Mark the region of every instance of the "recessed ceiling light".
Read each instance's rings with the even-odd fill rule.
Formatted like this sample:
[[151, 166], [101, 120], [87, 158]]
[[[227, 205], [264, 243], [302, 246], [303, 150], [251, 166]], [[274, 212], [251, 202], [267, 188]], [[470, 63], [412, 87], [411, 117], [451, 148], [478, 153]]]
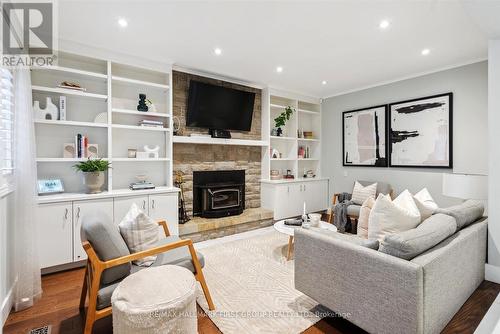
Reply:
[[276, 68], [276, 72], [279, 73], [283, 72], [283, 67], [279, 66], [277, 67]]
[[214, 54], [217, 55], [221, 55], [222, 54], [222, 50], [219, 48], [215, 48], [214, 50]]
[[128, 25], [128, 23], [126, 19], [122, 18], [121, 18], [119, 19], [118, 20], [118, 24], [122, 27], [127, 27]]
[[430, 54], [430, 49], [426, 48], [422, 50], [421, 53], [421, 54], [425, 56]]
[[327, 81], [323, 80], [322, 83], [322, 85], [326, 85], [327, 83]]
[[390, 26], [390, 22], [387, 20], [382, 20], [379, 25], [379, 28], [382, 29], [386, 29]]

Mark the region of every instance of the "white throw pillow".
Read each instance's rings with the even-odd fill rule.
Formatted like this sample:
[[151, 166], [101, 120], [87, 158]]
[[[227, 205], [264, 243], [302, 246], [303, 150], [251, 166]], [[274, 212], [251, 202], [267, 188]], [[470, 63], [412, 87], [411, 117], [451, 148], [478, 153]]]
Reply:
[[353, 189], [352, 196], [351, 200], [356, 204], [358, 205], [362, 205], [365, 200], [369, 198], [371, 198], [375, 199], [376, 195], [377, 185], [377, 183], [374, 183], [365, 187], [362, 185], [357, 181], [356, 181]]
[[[134, 202], [126, 215], [119, 224], [120, 232], [131, 253], [135, 253], [141, 251], [150, 249], [156, 246], [159, 239], [158, 226], [149, 216], [147, 216]], [[156, 260], [156, 256], [149, 256], [132, 262], [135, 264], [139, 266], [150, 266]]]
[[412, 229], [418, 226], [421, 221], [420, 213], [413, 199], [413, 197], [408, 190], [404, 190], [393, 202], [389, 195], [378, 194], [379, 195], [370, 213], [368, 228], [368, 239], [377, 239], [380, 241], [387, 235]]
[[369, 219], [370, 213], [372, 208], [375, 203], [375, 199], [371, 198], [366, 199], [363, 203], [360, 209], [359, 218], [358, 217], [357, 235], [362, 238], [367, 239], [368, 237], [368, 229]]
[[422, 221], [430, 217], [438, 208], [438, 206], [432, 197], [426, 187], [414, 195], [415, 204], [417, 205], [417, 206], [420, 212]]

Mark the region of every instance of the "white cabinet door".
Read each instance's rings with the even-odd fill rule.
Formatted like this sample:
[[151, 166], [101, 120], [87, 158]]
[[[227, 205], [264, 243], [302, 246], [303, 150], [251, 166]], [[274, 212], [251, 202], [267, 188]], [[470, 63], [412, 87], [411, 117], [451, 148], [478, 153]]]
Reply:
[[38, 252], [41, 268], [44, 268], [73, 262], [72, 223], [72, 202], [63, 202], [61, 203], [55, 203], [39, 205], [37, 209], [37, 228]]
[[274, 193], [274, 197], [273, 201], [274, 205], [274, 218], [275, 220], [279, 220], [287, 217], [288, 212], [288, 204], [287, 202], [289, 190], [289, 185], [277, 185], [273, 187]]
[[278, 220], [281, 219], [297, 216], [302, 214], [303, 202], [303, 195], [301, 191], [301, 187], [299, 183], [290, 183], [288, 184], [283, 184], [275, 186], [275, 197], [274, 201], [275, 205], [274, 210], [274, 219]]
[[328, 181], [326, 180], [318, 181], [304, 182], [303, 187], [303, 193], [306, 200], [307, 213], [320, 211], [326, 209], [328, 205]]
[[78, 261], [83, 260], [87, 258], [86, 254], [82, 246], [80, 234], [81, 224], [82, 221], [86, 215], [93, 213], [97, 211], [101, 212], [107, 215], [109, 222], [113, 222], [113, 199], [98, 199], [100, 200], [95, 200], [77, 201], [73, 202], [73, 247], [74, 251], [73, 256], [73, 261]]
[[292, 183], [287, 187], [289, 187], [288, 196], [286, 206], [287, 204], [287, 217], [301, 216], [303, 212], [303, 204], [305, 200], [302, 183]]
[[149, 195], [149, 214], [155, 221], [166, 220], [168, 225], [169, 230], [172, 235], [178, 235], [178, 193], [177, 192], [173, 193], [152, 195]]
[[126, 197], [114, 198], [114, 221], [117, 226], [128, 212], [130, 208], [134, 203], [142, 210], [147, 214], [149, 214], [148, 207], [148, 196], [140, 196]]

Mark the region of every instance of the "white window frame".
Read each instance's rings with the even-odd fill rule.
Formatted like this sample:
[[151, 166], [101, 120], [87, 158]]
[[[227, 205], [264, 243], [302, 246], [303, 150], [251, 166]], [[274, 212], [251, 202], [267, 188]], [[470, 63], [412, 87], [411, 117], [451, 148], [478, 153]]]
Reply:
[[[4, 68], [0, 68], [0, 131], [10, 131], [10, 151], [12, 163], [10, 168], [3, 165], [3, 160], [7, 157], [3, 147], [0, 147], [0, 197], [2, 197], [14, 190], [14, 163], [13, 161], [15, 153], [14, 136], [14, 90], [13, 86], [14, 84], [12, 71]], [[10, 129], [4, 128], [6, 124], [10, 119]], [[4, 136], [0, 136], [0, 140], [2, 140]], [[1, 141], [0, 145], [5, 145]]]

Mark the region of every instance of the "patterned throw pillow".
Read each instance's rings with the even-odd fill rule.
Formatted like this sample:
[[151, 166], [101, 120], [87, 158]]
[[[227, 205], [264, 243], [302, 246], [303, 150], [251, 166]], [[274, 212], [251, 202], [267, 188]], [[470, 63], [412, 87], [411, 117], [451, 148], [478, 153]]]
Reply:
[[[159, 239], [158, 229], [158, 225], [148, 216], [133, 203], [129, 211], [119, 224], [120, 232], [131, 253], [135, 253], [141, 251], [150, 249], [156, 246]], [[156, 260], [156, 256], [149, 256], [132, 262], [138, 266], [150, 266]]]
[[365, 187], [362, 185], [357, 181], [356, 180], [354, 187], [351, 200], [352, 200], [354, 204], [361, 205], [362, 205], [365, 200], [369, 198], [371, 198], [375, 199], [376, 195], [377, 185], [377, 183], [374, 183]]

